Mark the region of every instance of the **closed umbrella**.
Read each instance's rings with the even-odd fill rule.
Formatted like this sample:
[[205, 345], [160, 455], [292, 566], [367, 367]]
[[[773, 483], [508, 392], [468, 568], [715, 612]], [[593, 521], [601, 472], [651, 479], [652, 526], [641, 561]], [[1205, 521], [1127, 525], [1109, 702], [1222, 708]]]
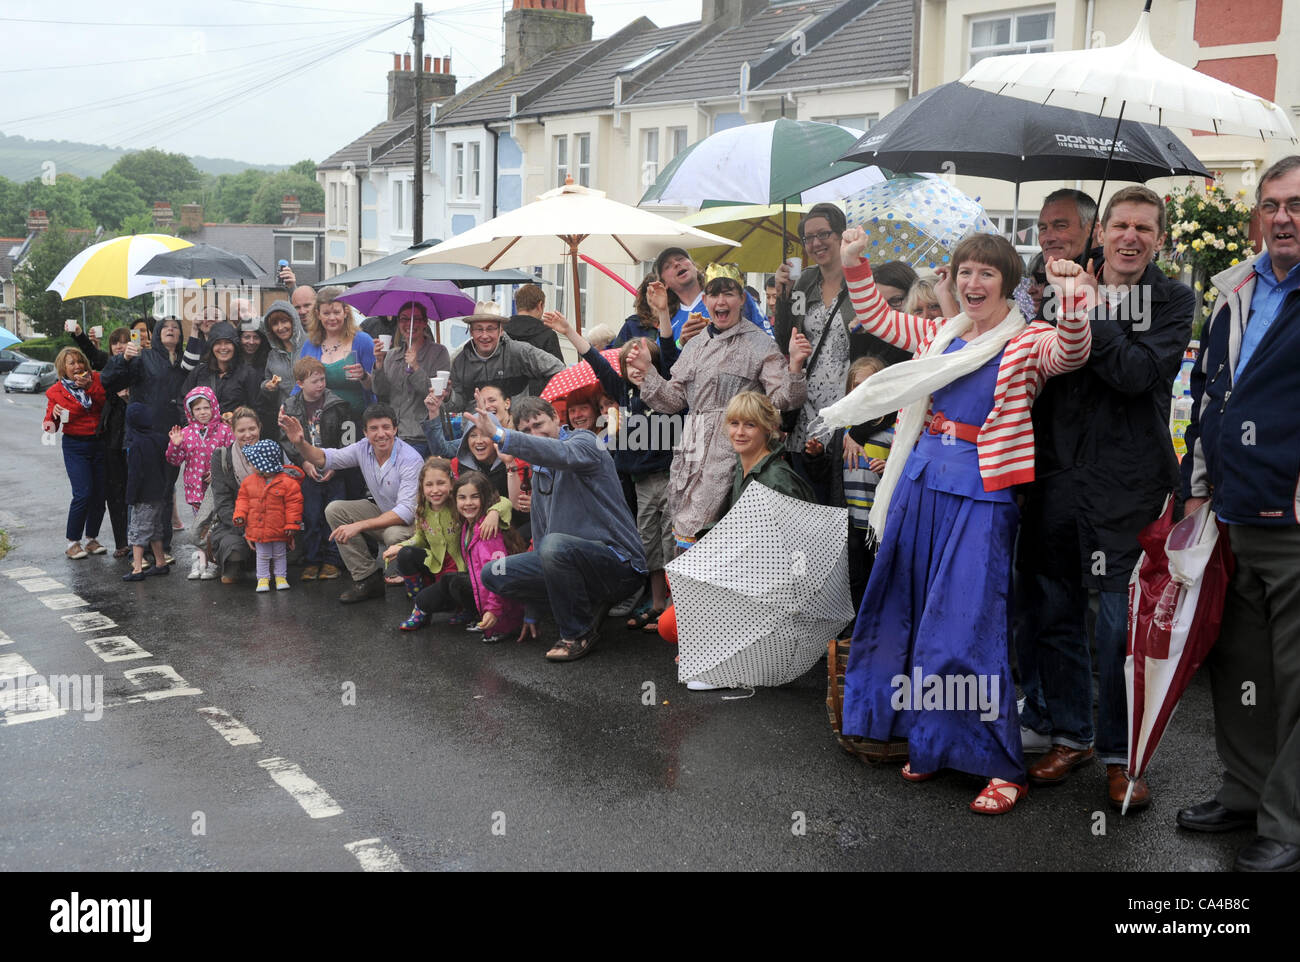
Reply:
[[140, 274], [139, 270], [155, 255], [191, 246], [191, 242], [166, 234], [140, 234], [115, 238], [92, 245], [81, 251], [68, 262], [46, 289], [58, 293], [64, 301], [87, 296], [108, 296], [127, 299], [173, 287], [190, 286], [188, 282], [175, 276], [168, 277]]
[[[672, 246], [688, 249], [714, 245], [735, 246], [732, 241], [609, 199], [604, 192], [569, 183], [540, 195], [534, 202], [501, 215], [408, 259], [409, 263], [467, 263], [488, 271], [495, 268], [570, 262], [575, 293], [578, 289], [579, 254], [584, 253], [603, 264], [636, 265], [655, 258], [662, 249]], [[575, 296], [575, 328], [581, 331], [581, 303]]]
[[667, 566], [676, 607], [680, 681], [697, 680], [725, 687], [777, 686], [798, 678], [817, 663], [833, 637], [854, 614], [848, 589], [847, 510], [811, 504], [776, 492], [757, 482], [751, 482], [740, 499], [709, 533]]
[[902, 260], [917, 268], [933, 268], [949, 263], [952, 251], [961, 240], [975, 233], [997, 233], [977, 201], [938, 177], [895, 177], [844, 199], [847, 224], [863, 228], [868, 234], [867, 258], [873, 262]]
[[1161, 516], [1138, 535], [1143, 551], [1129, 583], [1129, 634], [1125, 673], [1130, 718], [1128, 770], [1130, 784], [1122, 810], [1126, 813], [1135, 781], [1146, 769], [1184, 691], [1218, 638], [1227, 586], [1235, 567], [1225, 527], [1217, 520], [1208, 502], [1175, 525], [1172, 520], [1174, 503], [1170, 497]]

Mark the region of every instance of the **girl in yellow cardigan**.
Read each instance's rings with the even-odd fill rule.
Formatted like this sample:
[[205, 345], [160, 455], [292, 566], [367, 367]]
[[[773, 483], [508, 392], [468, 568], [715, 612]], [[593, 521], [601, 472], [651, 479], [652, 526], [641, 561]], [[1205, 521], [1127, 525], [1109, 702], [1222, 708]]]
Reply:
[[[453, 481], [451, 464], [447, 459], [434, 456], [426, 460], [421, 472], [414, 533], [412, 537], [387, 549], [384, 554], [385, 563], [396, 559], [408, 599], [416, 607], [403, 626], [408, 630], [422, 626], [426, 619], [417, 601], [418, 594], [441, 577], [466, 573], [466, 566], [460, 547], [460, 523], [450, 497]], [[508, 525], [511, 517], [510, 501], [503, 496], [486, 512], [479, 531], [481, 538], [491, 538], [502, 525]], [[451, 620], [451, 624], [464, 624], [468, 618], [459, 610]]]

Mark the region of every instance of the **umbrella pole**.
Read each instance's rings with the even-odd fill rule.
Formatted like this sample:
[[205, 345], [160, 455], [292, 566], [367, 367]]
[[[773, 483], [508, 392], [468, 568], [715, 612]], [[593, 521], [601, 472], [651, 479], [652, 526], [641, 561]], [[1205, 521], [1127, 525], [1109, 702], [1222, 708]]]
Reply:
[[1013, 215], [1010, 234], [1010, 238], [1014, 248], [1016, 244], [1018, 237], [1017, 229], [1018, 225], [1019, 205], [1020, 183], [1018, 180], [1015, 184], [1015, 189], [1013, 205]]
[[1126, 101], [1121, 103], [1111, 144], [1108, 151], [1100, 188], [1096, 199], [1097, 205], [1091, 229], [1087, 237], [1087, 241], [1084, 253], [1085, 267], [1095, 240], [1095, 233], [1103, 207], [1104, 192], [1123, 117]]
[[581, 305], [581, 294], [579, 286], [579, 268], [578, 241], [576, 237], [570, 237], [570, 252], [572, 271], [573, 312], [575, 320], [575, 331], [580, 335], [582, 330]]

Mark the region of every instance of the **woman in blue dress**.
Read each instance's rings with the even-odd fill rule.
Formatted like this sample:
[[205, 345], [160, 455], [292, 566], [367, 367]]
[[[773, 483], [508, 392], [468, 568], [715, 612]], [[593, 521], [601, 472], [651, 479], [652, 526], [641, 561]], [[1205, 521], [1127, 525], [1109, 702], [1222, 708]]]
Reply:
[[929, 319], [892, 311], [878, 293], [862, 254], [867, 240], [859, 229], [845, 231], [841, 253], [858, 323], [890, 343], [916, 353], [915, 358], [879, 372], [821, 415], [830, 425], [852, 424], [901, 408], [892, 458], [878, 487], [870, 521], [880, 545], [855, 628], [844, 688], [843, 733], [883, 741], [906, 738], [910, 754], [903, 777], [919, 782], [948, 767], [990, 779], [970, 808], [981, 814], [1009, 812], [1027, 790], [1008, 649], [1011, 554], [1019, 518], [1011, 487], [1033, 479], [1032, 401], [1046, 378], [1084, 365], [1092, 342], [1082, 290], [1074, 290], [1078, 265], [1058, 260], [1053, 276], [1065, 308], [1059, 327], [1026, 322], [1010, 298], [1023, 269], [1013, 246], [1002, 237], [980, 234], [961, 242], [953, 253], [951, 275], [962, 312], [952, 319]]

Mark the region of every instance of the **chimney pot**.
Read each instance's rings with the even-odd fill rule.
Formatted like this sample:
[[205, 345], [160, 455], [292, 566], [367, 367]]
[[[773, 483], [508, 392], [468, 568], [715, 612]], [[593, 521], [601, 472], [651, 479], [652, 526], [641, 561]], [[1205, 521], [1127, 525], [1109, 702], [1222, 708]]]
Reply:
[[431, 62], [432, 58], [431, 55], [424, 55], [423, 60], [423, 71], [427, 73], [431, 72]]
[[411, 55], [407, 53], [403, 55], [403, 71], [410, 72], [412, 68], [411, 61]]
[[442, 58], [442, 72], [445, 74], [451, 74], [451, 58], [449, 55]]
[[393, 53], [394, 63], [393, 67], [394, 71], [401, 71], [401, 53]]

